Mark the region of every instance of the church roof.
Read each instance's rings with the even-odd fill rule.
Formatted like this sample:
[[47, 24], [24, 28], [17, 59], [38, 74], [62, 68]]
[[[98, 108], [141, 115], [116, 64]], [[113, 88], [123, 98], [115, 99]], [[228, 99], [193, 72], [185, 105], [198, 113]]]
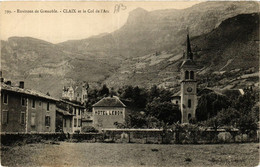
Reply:
[[181, 68], [186, 67], [196, 67], [196, 63], [192, 60], [190, 59], [186, 59], [188, 60], [184, 60], [181, 66]]
[[184, 61], [183, 62], [181, 66], [181, 68], [188, 67], [196, 67], [196, 65], [194, 61], [193, 60], [193, 54], [191, 48], [190, 40], [189, 38], [189, 34], [187, 34], [187, 39], [186, 43], [187, 42], [186, 46], [187, 46], [186, 52], [186, 56]]
[[93, 105], [93, 107], [126, 107], [124, 103], [122, 103], [120, 99], [118, 97], [114, 96], [112, 97], [105, 97]]

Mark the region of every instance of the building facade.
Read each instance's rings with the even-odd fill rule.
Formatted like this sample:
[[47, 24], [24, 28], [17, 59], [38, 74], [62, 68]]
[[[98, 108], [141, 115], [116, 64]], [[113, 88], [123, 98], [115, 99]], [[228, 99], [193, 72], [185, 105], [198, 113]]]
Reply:
[[2, 117], [1, 124], [1, 132], [55, 132], [56, 109], [56, 105], [57, 99], [54, 98], [39, 92], [33, 91], [35, 90], [24, 89], [24, 82], [20, 82], [19, 88], [12, 86], [10, 81], [5, 83], [1, 81], [1, 119]]
[[84, 106], [70, 102], [71, 101], [61, 100], [57, 103], [57, 118], [56, 123], [57, 131], [61, 131], [65, 133], [70, 133], [81, 132], [82, 128], [82, 116], [84, 112], [85, 108]]
[[114, 96], [112, 97], [106, 97], [102, 99], [95, 104], [94, 104], [92, 109], [93, 117], [93, 126], [98, 129], [105, 129], [116, 128], [116, 123], [125, 123], [126, 111], [126, 107], [118, 97]]
[[70, 86], [68, 87], [64, 86], [62, 94], [62, 99], [72, 101], [80, 102], [82, 104], [86, 103], [86, 102], [88, 99], [88, 90], [89, 86], [88, 83], [82, 83], [84, 84]]

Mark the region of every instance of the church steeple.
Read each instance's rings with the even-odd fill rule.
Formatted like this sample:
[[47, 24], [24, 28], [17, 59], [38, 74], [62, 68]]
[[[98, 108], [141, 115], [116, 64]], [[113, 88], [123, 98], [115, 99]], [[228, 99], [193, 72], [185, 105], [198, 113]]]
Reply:
[[191, 121], [191, 118], [195, 118], [196, 116], [197, 96], [197, 88], [196, 73], [197, 69], [196, 64], [193, 59], [193, 55], [190, 42], [189, 33], [187, 33], [186, 50], [185, 56], [183, 62], [181, 66], [181, 108], [182, 118], [181, 122], [183, 123], [187, 123]]
[[193, 54], [191, 50], [190, 40], [189, 37], [189, 33], [187, 33], [187, 49], [186, 53], [187, 55], [186, 59], [190, 59], [193, 60]]

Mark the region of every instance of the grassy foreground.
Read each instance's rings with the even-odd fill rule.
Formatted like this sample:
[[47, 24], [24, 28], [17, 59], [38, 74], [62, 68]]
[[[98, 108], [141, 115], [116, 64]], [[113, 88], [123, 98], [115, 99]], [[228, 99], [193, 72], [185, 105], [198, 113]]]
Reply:
[[142, 144], [117, 144], [95, 143], [76, 143], [62, 142], [57, 145], [40, 143], [36, 144], [29, 144], [21, 146], [15, 146], [11, 147], [5, 146], [1, 148], [1, 162], [2, 166], [257, 166], [259, 161], [259, 143], [235, 144], [226, 144], [204, 145], [164, 145]]

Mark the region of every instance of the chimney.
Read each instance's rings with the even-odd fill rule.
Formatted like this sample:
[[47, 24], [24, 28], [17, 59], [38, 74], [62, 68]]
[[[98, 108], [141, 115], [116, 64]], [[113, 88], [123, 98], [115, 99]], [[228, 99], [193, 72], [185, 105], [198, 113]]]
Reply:
[[24, 81], [20, 81], [19, 84], [19, 88], [25, 89], [24, 88]]
[[11, 86], [11, 81], [7, 81], [6, 84]]

